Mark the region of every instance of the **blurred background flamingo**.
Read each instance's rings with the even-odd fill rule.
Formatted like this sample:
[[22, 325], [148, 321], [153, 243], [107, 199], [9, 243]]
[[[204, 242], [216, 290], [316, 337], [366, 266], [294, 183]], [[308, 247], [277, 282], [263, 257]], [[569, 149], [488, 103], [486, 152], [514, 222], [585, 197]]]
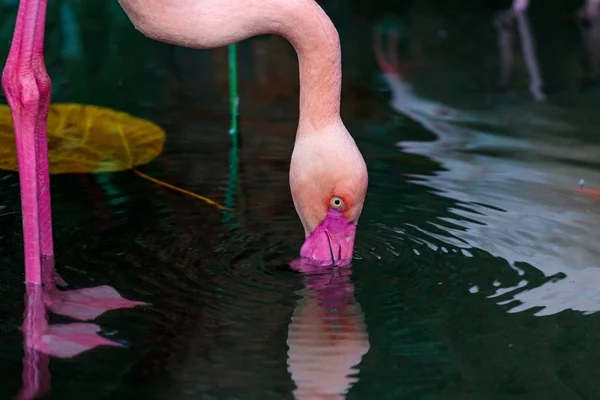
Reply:
[[[375, 28], [373, 49], [378, 63], [391, 91], [390, 107], [421, 124], [437, 137], [432, 141], [401, 141], [396, 144], [402, 152], [422, 155], [439, 162], [443, 169], [432, 176], [411, 176], [411, 182], [432, 188], [438, 193], [467, 205], [473, 211], [453, 210], [457, 217], [431, 223], [432, 229], [420, 228], [423, 233], [469, 252], [473, 248], [483, 249], [507, 261], [519, 276], [525, 272], [518, 265], [525, 263], [540, 268], [547, 280], [535, 285], [522, 278], [517, 285], [504, 286], [500, 281], [490, 298], [498, 298], [499, 304], [511, 304], [513, 312], [541, 307], [536, 315], [549, 315], [569, 309], [590, 313], [600, 311], [600, 293], [595, 289], [600, 281], [600, 253], [594, 243], [587, 239], [600, 235], [600, 214], [594, 212], [596, 199], [578, 194], [578, 181], [583, 177], [589, 182], [600, 182], [600, 174], [570, 163], [594, 163], [600, 151], [599, 145], [565, 139], [571, 127], [558, 121], [548, 126], [548, 118], [538, 118], [536, 109], [521, 107], [508, 119], [508, 114], [462, 110], [421, 97], [411, 89], [410, 76], [397, 68], [403, 61], [398, 59], [398, 32], [388, 33], [387, 47], [383, 41], [384, 33]], [[537, 138], [527, 137], [525, 131], [519, 138], [505, 138], [492, 132], [506, 124], [516, 127], [522, 124], [524, 129], [544, 129], [547, 135]], [[530, 77], [530, 90], [535, 100], [541, 100], [539, 72], [534, 72]], [[528, 164], [528, 157], [543, 157], [535, 169]], [[578, 129], [591, 129], [593, 125], [582, 122]], [[497, 158], [494, 153], [511, 154], [511, 158]], [[477, 294], [481, 288], [476, 285], [471, 289]], [[527, 27], [521, 34], [531, 35]], [[506, 50], [501, 44], [500, 51], [504, 55]], [[485, 203], [493, 208], [476, 206]], [[501, 56], [500, 63], [506, 62], [506, 57]], [[468, 223], [471, 216], [477, 223]], [[535, 127], [538, 120], [544, 125]]]

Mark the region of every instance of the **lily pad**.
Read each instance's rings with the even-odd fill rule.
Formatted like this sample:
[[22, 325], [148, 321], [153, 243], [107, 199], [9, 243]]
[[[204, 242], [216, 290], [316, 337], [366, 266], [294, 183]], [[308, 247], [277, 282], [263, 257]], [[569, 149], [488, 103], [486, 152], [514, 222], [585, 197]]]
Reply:
[[[48, 119], [49, 174], [114, 172], [131, 169], [151, 162], [162, 152], [165, 140], [165, 132], [156, 124], [127, 114], [102, 107], [78, 104], [55, 104], [50, 107]], [[18, 171], [16, 147], [12, 119], [9, 107], [3, 104], [0, 108], [0, 169]]]

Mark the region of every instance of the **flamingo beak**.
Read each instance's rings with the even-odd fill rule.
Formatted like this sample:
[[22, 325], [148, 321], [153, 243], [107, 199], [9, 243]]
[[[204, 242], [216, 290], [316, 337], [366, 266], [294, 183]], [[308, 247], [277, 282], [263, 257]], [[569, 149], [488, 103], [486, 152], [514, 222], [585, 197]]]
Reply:
[[345, 266], [349, 265], [352, 259], [356, 230], [356, 224], [344, 217], [341, 211], [333, 209], [329, 209], [326, 217], [308, 237], [301, 248], [300, 253], [301, 257], [309, 260], [320, 266]]

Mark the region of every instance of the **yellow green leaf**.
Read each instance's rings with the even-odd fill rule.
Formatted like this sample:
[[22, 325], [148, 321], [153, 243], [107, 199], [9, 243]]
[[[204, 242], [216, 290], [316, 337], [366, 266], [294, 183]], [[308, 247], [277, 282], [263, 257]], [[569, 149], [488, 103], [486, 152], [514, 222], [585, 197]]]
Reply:
[[[49, 169], [51, 174], [105, 172], [122, 171], [146, 164], [153, 160], [162, 152], [165, 140], [165, 132], [156, 124], [124, 113], [101, 107], [77, 104], [55, 104], [50, 107], [48, 122]], [[0, 107], [0, 169], [18, 171], [16, 148], [12, 120], [9, 107], [4, 105]]]
[[[213, 205], [220, 209], [225, 209], [222, 205], [210, 199], [151, 177], [139, 171], [135, 167], [149, 163], [162, 152], [165, 140], [165, 132], [157, 125], [149, 121], [134, 117], [128, 114], [97, 106], [74, 104], [54, 104], [49, 107], [48, 123], [49, 173], [54, 174], [111, 172], [123, 171], [130, 169], [139, 176], [155, 183], [191, 196]], [[7, 105], [0, 105], [0, 169], [18, 172], [18, 164], [13, 125], [10, 109]]]

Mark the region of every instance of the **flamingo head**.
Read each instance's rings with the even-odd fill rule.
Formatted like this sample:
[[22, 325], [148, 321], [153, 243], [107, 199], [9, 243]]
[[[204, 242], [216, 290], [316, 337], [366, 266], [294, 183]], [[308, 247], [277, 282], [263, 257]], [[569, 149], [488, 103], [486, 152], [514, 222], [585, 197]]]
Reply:
[[325, 128], [313, 129], [300, 125], [290, 165], [290, 187], [295, 207], [304, 228], [306, 239], [300, 251], [301, 258], [320, 266], [341, 266], [348, 265], [352, 258], [357, 223], [362, 211], [368, 184], [368, 176], [365, 162], [353, 139], [341, 121]]

